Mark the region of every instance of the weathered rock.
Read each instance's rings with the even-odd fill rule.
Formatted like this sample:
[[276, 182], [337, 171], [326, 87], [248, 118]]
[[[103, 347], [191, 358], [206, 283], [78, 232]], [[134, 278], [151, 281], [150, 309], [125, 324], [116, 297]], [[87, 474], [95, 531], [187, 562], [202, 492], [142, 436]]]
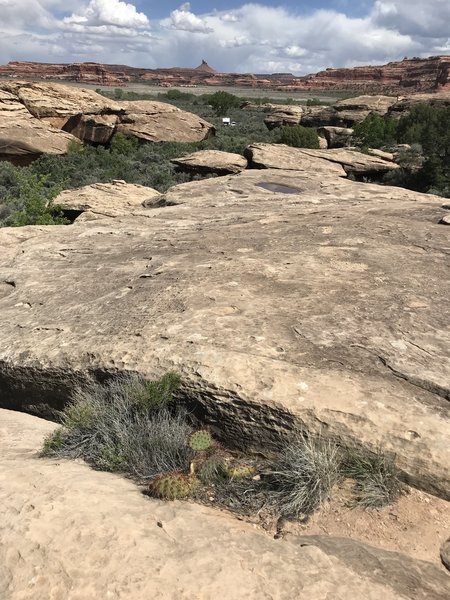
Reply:
[[43, 152], [56, 153], [66, 153], [68, 142], [78, 140], [97, 144], [108, 144], [118, 128], [127, 135], [150, 141], [199, 141], [214, 133], [213, 126], [197, 116], [161, 102], [124, 102], [123, 106], [92, 91], [58, 84], [16, 81], [0, 81], [0, 158], [11, 158], [16, 161], [25, 154], [30, 158], [35, 158]]
[[49, 406], [62, 407], [75, 383], [131, 369], [151, 377], [173, 368], [183, 376], [182, 392], [222, 436], [235, 443], [270, 453], [298, 424], [344, 443], [351, 441], [394, 454], [408, 482], [450, 499], [450, 388], [450, 332], [446, 310], [450, 289], [448, 266], [449, 228], [438, 225], [443, 199], [393, 187], [358, 183], [344, 179], [341, 165], [303, 154], [315, 167], [310, 170], [247, 170], [239, 174], [184, 184], [171, 189], [164, 197], [166, 206], [146, 209], [145, 214], [103, 218], [64, 226], [0, 229], [1, 262], [0, 281], [7, 282], [0, 300], [0, 404], [45, 414]]
[[86, 186], [81, 188], [64, 191], [55, 199], [55, 203], [61, 206], [65, 213], [73, 219], [85, 212], [93, 213], [99, 215], [115, 217], [119, 215], [138, 214], [144, 205], [149, 206], [158, 202], [161, 196], [159, 192], [151, 188], [138, 185], [127, 184], [123, 181], [115, 181], [111, 183], [100, 183]]
[[450, 215], [446, 214], [448, 215], [445, 215], [441, 218], [440, 223], [446, 225], [450, 225]]
[[122, 110], [119, 104], [91, 90], [54, 83], [44, 83], [20, 81], [0, 81], [0, 89], [8, 92], [15, 96], [35, 118], [54, 117], [64, 117], [68, 118], [78, 114], [91, 115], [119, 114]]
[[370, 148], [366, 151], [372, 156], [375, 156], [387, 161], [394, 161], [395, 157], [393, 153], [384, 151], [379, 149], [374, 149]]
[[394, 118], [400, 118], [410, 112], [412, 108], [420, 104], [426, 104], [436, 108], [444, 108], [450, 106], [450, 88], [449, 91], [438, 92], [430, 94], [416, 94], [407, 96], [400, 99], [400, 100], [390, 107], [388, 115]]
[[189, 172], [202, 173], [213, 173], [221, 175], [236, 173], [240, 172], [247, 167], [247, 160], [242, 156], [238, 154], [214, 150], [203, 150], [191, 154], [171, 161], [181, 170]]
[[169, 141], [193, 142], [205, 139], [214, 133], [214, 128], [210, 123], [191, 113], [183, 111], [172, 105], [154, 101], [128, 101], [120, 103], [125, 112], [117, 129], [128, 136], [133, 136], [139, 139], [152, 142]]
[[303, 111], [302, 107], [297, 105], [267, 105], [270, 107], [268, 116], [263, 120], [269, 130], [288, 125], [299, 125]]
[[251, 145], [246, 149], [245, 154], [251, 166], [255, 168], [273, 168], [311, 171], [316, 168], [326, 173], [329, 168], [328, 162], [336, 165], [332, 172], [339, 174], [350, 173], [371, 176], [382, 174], [400, 168], [397, 164], [382, 159], [376, 156], [370, 156], [354, 150], [344, 149], [321, 150], [301, 148], [294, 148], [283, 145], [257, 143]]
[[361, 122], [370, 114], [374, 114], [385, 115], [391, 107], [397, 102], [397, 98], [394, 96], [368, 95], [355, 97], [341, 100], [335, 103], [333, 107], [338, 113], [340, 120], [348, 126]]
[[76, 138], [70, 134], [59, 130], [33, 117], [16, 98], [13, 94], [0, 90], [0, 159], [11, 159], [25, 164], [43, 153], [54, 154], [65, 154], [71, 142], [76, 142]]
[[114, 474], [98, 472], [79, 462], [35, 459], [44, 437], [54, 429], [54, 425], [31, 416], [15, 412], [0, 410], [0, 503], [3, 509], [0, 524], [0, 596], [5, 600], [56, 598], [106, 598], [116, 596], [123, 600], [165, 599], [246, 600], [307, 598], [311, 600], [363, 600], [447, 600], [450, 580], [443, 569], [429, 563], [346, 539], [311, 536], [275, 540], [265, 533], [222, 512], [188, 502], [163, 502], [145, 498], [133, 483]]
[[248, 160], [250, 168], [265, 169], [280, 169], [297, 171], [301, 171], [307, 173], [322, 173], [326, 176], [334, 175], [345, 177], [346, 173], [342, 166], [338, 164], [329, 162], [305, 153], [300, 149], [281, 144], [274, 144], [256, 143], [247, 147], [244, 153]]
[[340, 148], [345, 147], [351, 145], [354, 130], [350, 128], [335, 127], [329, 126], [318, 128], [318, 136], [323, 136], [327, 141], [327, 148], [333, 149], [334, 148]]
[[333, 107], [329, 106], [324, 107], [322, 106], [310, 106], [312, 107], [307, 107], [301, 117], [300, 124], [304, 126], [311, 127], [338, 126], [343, 126], [343, 122], [338, 113]]
[[442, 562], [447, 569], [450, 570], [450, 538], [448, 538], [441, 547], [440, 551], [440, 555]]

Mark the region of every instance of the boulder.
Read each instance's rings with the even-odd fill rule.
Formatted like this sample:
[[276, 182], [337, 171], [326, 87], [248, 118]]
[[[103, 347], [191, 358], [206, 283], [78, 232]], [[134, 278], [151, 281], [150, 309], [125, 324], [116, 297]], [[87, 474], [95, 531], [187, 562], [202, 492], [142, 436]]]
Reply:
[[343, 123], [335, 109], [330, 106], [312, 106], [310, 107], [306, 107], [301, 117], [300, 124], [304, 126], [311, 127], [338, 126], [342, 126]]
[[202, 150], [180, 158], [172, 159], [172, 161], [180, 170], [197, 173], [212, 173], [222, 175], [236, 173], [240, 172], [247, 167], [247, 160], [242, 156], [238, 154], [225, 152], [214, 150]]
[[15, 96], [20, 103], [36, 118], [68, 118], [78, 114], [91, 115], [120, 114], [122, 110], [119, 104], [93, 91], [77, 87], [47, 82], [43, 83], [12, 80], [13, 81], [1, 81], [0, 89], [8, 92]]
[[340, 100], [333, 105], [334, 110], [337, 111], [340, 120], [348, 126], [361, 122], [370, 114], [378, 114], [382, 116], [386, 114], [389, 110], [397, 101], [397, 97], [378, 95], [365, 95], [341, 100]]
[[173, 369], [183, 376], [182, 396], [222, 440], [270, 455], [299, 426], [333, 439], [393, 454], [406, 482], [450, 499], [450, 388], [450, 334], [446, 307], [450, 293], [448, 262], [449, 229], [438, 224], [442, 214], [442, 198], [397, 188], [349, 181], [341, 164], [303, 153], [314, 169], [251, 169], [238, 174], [187, 183], [172, 188], [157, 202], [140, 213], [78, 221], [72, 226], [38, 226], [0, 230], [1, 264], [0, 405], [47, 416], [67, 402], [74, 385], [131, 370], [151, 378]]
[[350, 146], [352, 141], [354, 130], [350, 128], [334, 127], [330, 126], [326, 126], [318, 129], [318, 133], [320, 137], [324, 137], [327, 142], [327, 148], [340, 148]]
[[269, 113], [267, 117], [265, 117], [264, 122], [269, 130], [288, 125], [299, 125], [303, 111], [303, 107], [296, 105], [274, 105], [267, 105], [269, 108]]
[[121, 180], [117, 180], [110, 183], [100, 183], [64, 191], [55, 199], [55, 203], [61, 206], [66, 215], [73, 220], [83, 213], [87, 212], [99, 215], [115, 217], [121, 215], [138, 213], [143, 206], [149, 206], [157, 202], [162, 194], [152, 188], [139, 185], [128, 184]]
[[252, 168], [272, 168], [302, 170], [318, 169], [325, 172], [332, 167], [325, 163], [331, 163], [335, 165], [334, 172], [342, 175], [351, 173], [355, 175], [374, 177], [399, 168], [397, 164], [382, 159], [376, 156], [372, 156], [353, 150], [341, 148], [329, 150], [321, 149], [294, 148], [283, 145], [258, 143], [250, 145], [246, 150], [245, 154]]
[[53, 83], [26, 82], [14, 80], [0, 82], [0, 158], [23, 159], [24, 154], [31, 160], [43, 152], [56, 153], [65, 153], [69, 142], [76, 139], [95, 144], [108, 144], [118, 129], [127, 135], [150, 141], [199, 141], [214, 133], [213, 126], [197, 116], [161, 102], [124, 102], [120, 104], [89, 90]]
[[356, 600], [448, 600], [449, 577], [436, 565], [346, 539], [321, 536], [291, 536], [287, 539], [274, 539], [265, 532], [226, 513], [189, 502], [163, 502], [145, 497], [132, 482], [114, 474], [95, 471], [79, 461], [58, 461], [35, 458], [45, 436], [55, 429], [55, 425], [22, 413], [0, 410], [0, 502], [3, 510], [0, 525], [0, 596], [5, 600], [49, 598], [119, 598], [123, 600], [165, 599], [246, 600], [307, 598], [311, 600], [346, 600], [350, 597]]
[[76, 138], [70, 134], [55, 128], [48, 124], [41, 121], [30, 114], [14, 95], [0, 89], [0, 159], [12, 160], [19, 164], [26, 164], [43, 153], [54, 154], [65, 154], [71, 142], [77, 142]]
[[132, 136], [144, 141], [160, 142], [166, 141], [193, 142], [200, 141], [214, 134], [214, 126], [196, 115], [182, 110], [172, 105], [154, 101], [127, 101], [121, 103], [121, 108], [125, 111], [117, 130], [128, 136]]

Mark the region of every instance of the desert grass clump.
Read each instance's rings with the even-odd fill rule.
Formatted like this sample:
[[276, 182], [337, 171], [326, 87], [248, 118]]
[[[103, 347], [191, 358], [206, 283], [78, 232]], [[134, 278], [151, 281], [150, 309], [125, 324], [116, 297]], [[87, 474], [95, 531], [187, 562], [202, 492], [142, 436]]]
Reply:
[[149, 382], [136, 375], [124, 375], [103, 385], [95, 384], [75, 391], [71, 401], [62, 414], [62, 426], [44, 441], [43, 455], [64, 458], [82, 458], [98, 470], [119, 471], [137, 479], [146, 480], [161, 474], [188, 468], [194, 454], [188, 443], [192, 431], [185, 412], [174, 404], [173, 399], [179, 380], [175, 374], [169, 373], [157, 381]]
[[399, 478], [399, 472], [393, 459], [388, 457], [379, 447], [373, 453], [366, 451], [362, 452], [348, 447], [344, 452], [343, 469], [343, 474], [355, 481], [355, 505], [365, 508], [380, 508], [394, 502], [403, 493], [403, 487]]
[[333, 443], [320, 438], [307, 437], [300, 433], [286, 446], [277, 459], [264, 473], [263, 480], [268, 489], [274, 503], [282, 516], [296, 518], [307, 515], [315, 511], [329, 498], [332, 488], [340, 479], [340, 467], [341, 461], [338, 447]]

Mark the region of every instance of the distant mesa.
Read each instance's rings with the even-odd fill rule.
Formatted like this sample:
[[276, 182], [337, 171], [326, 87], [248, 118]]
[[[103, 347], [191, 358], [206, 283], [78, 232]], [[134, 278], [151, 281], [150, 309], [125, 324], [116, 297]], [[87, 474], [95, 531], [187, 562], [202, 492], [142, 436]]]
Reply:
[[0, 65], [0, 78], [23, 78], [35, 80], [68, 81], [77, 83], [117, 87], [124, 86], [130, 83], [141, 83], [163, 87], [182, 86], [186, 87], [203, 86], [221, 86], [254, 88], [287, 92], [306, 92], [355, 91], [361, 94], [375, 93], [398, 95], [433, 92], [450, 91], [450, 56], [443, 55], [420, 59], [416, 57], [379, 66], [365, 66], [350, 68], [330, 68], [315, 74], [296, 76], [289, 73], [257, 74], [245, 73], [221, 73], [209, 66], [206, 60], [202, 60], [201, 64], [194, 68], [177, 67], [153, 69], [139, 68], [122, 65], [106, 65], [94, 63], [50, 64], [30, 62], [11, 62], [6, 65]]

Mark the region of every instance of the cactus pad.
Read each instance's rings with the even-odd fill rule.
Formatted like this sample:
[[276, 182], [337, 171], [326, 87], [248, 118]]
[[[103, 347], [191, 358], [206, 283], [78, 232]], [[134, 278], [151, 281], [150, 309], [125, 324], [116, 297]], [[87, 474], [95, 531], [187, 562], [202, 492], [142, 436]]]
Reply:
[[169, 500], [182, 499], [188, 497], [192, 492], [197, 481], [192, 477], [179, 473], [170, 473], [172, 474], [162, 475], [153, 480], [150, 484], [150, 492], [155, 496], [162, 499]]
[[197, 452], [201, 452], [209, 449], [213, 445], [213, 441], [211, 436], [209, 432], [205, 430], [200, 430], [195, 432], [190, 436], [189, 441], [189, 445], [193, 450]]

